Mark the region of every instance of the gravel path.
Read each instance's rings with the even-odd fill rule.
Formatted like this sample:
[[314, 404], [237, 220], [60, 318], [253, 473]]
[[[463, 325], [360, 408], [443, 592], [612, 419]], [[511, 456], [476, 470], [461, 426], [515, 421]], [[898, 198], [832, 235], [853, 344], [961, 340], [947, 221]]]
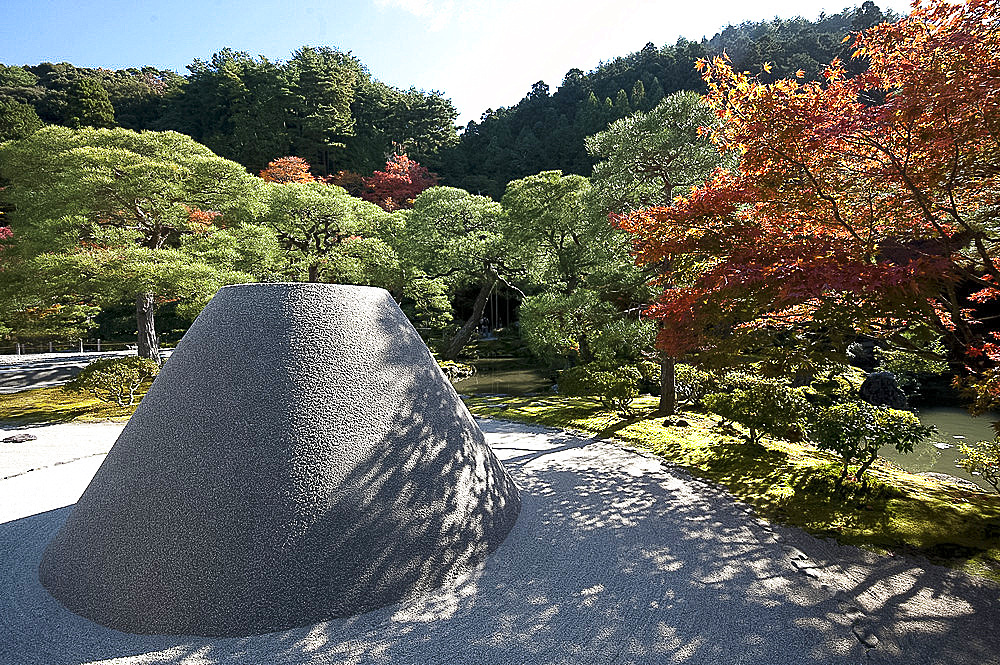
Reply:
[[[0, 663], [52, 665], [172, 663], [176, 665], [386, 663], [415, 664], [628, 663], [902, 663], [1000, 664], [1000, 636], [995, 629], [1000, 612], [999, 588], [932, 565], [898, 557], [878, 558], [759, 521], [724, 493], [650, 457], [614, 445], [556, 431], [488, 420], [480, 425], [522, 491], [522, 514], [504, 544], [478, 569], [425, 596], [364, 615], [266, 635], [223, 639], [129, 635], [104, 628], [64, 610], [37, 582], [37, 565], [45, 546], [87, 483], [102, 458], [97, 455], [0, 480], [0, 618]], [[118, 433], [109, 426], [106, 447]]]
[[[134, 356], [136, 351], [126, 351], [85, 352], [81, 353], [69, 352], [26, 354], [21, 355], [7, 354], [0, 355], [0, 394], [17, 392], [22, 390], [55, 386], [68, 382], [82, 369], [95, 360], [103, 358]], [[161, 357], [168, 358], [173, 349], [161, 350]]]
[[[22, 434], [35, 435], [35, 440], [18, 443], [5, 443], [0, 440], [0, 480], [22, 475], [30, 471], [39, 470], [89, 457], [106, 454], [126, 424], [122, 423], [72, 423], [37, 426], [19, 426], [0, 425], [0, 439]], [[68, 502], [73, 502], [78, 498], [74, 496]]]

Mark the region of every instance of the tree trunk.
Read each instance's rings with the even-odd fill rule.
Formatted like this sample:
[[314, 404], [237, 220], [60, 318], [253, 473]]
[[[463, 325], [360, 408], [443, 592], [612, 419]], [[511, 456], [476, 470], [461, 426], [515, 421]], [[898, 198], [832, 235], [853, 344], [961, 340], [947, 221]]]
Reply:
[[877, 457], [877, 451], [861, 464], [857, 472], [857, 479], [860, 481], [863, 488], [867, 489], [868, 485], [865, 473]]
[[456, 360], [459, 354], [466, 345], [479, 324], [486, 306], [491, 291], [498, 280], [496, 274], [491, 271], [484, 277], [480, 291], [475, 301], [472, 313], [469, 318], [456, 334], [444, 354], [444, 360]]
[[137, 345], [139, 357], [151, 359], [159, 364], [159, 349], [156, 335], [154, 318], [155, 302], [154, 293], [139, 293], [136, 299]]
[[674, 415], [676, 408], [676, 383], [675, 360], [662, 351], [660, 354], [661, 384], [661, 391], [658, 410], [660, 415]]
[[308, 282], [313, 283], [319, 282], [319, 265], [310, 265], [308, 269]]

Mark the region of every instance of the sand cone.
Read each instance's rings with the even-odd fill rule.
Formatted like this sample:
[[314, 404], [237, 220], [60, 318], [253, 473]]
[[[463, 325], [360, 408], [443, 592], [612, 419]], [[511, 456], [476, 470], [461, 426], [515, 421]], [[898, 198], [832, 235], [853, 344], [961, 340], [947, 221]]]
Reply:
[[46, 549], [39, 571], [43, 585], [68, 608], [98, 623], [132, 633], [243, 635], [265, 632], [366, 612], [424, 591], [477, 564], [502, 542], [516, 519], [520, 507], [518, 491], [411, 324], [386, 291], [373, 288], [315, 284], [255, 284], [223, 287], [189, 329], [60, 531]]

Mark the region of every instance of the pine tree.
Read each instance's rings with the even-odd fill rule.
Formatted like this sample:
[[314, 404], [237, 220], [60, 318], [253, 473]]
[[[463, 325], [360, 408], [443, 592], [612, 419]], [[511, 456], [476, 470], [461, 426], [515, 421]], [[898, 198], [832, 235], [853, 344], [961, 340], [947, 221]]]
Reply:
[[626, 92], [622, 89], [620, 89], [617, 94], [614, 106], [614, 111], [615, 119], [625, 117], [631, 114], [631, 109]]
[[353, 134], [354, 126], [351, 111], [360, 63], [350, 56], [328, 47], [303, 47], [296, 52], [289, 65], [293, 70], [294, 83], [290, 86], [293, 99], [293, 118], [296, 128], [293, 144], [294, 152], [308, 157], [324, 175], [328, 174], [337, 152], [344, 147], [346, 138]]
[[67, 125], [74, 128], [78, 128], [87, 126], [99, 128], [109, 128], [115, 126], [114, 111], [107, 92], [97, 79], [87, 77], [75, 80], [68, 88], [67, 113]]
[[646, 98], [645, 87], [641, 79], [635, 82], [632, 90], [631, 103], [631, 107], [633, 111], [646, 111]]
[[651, 108], [655, 107], [665, 96], [664, 90], [660, 82], [658, 77], [654, 77], [651, 83], [649, 90], [646, 95], [646, 104]]
[[0, 143], [9, 140], [14, 140], [24, 138], [41, 128], [43, 124], [35, 110], [32, 106], [9, 99], [0, 99]]

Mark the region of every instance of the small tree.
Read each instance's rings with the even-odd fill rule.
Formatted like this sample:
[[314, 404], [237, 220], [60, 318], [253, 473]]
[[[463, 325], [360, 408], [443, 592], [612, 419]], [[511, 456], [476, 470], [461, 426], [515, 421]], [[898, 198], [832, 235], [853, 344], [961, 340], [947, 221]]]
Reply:
[[385, 285], [381, 277], [395, 261], [395, 254], [379, 237], [378, 227], [387, 213], [376, 206], [348, 195], [342, 189], [317, 182], [303, 183], [289, 181], [283, 184], [268, 184], [266, 191], [267, 210], [260, 220], [274, 231], [281, 247], [285, 250], [287, 265], [283, 272], [294, 280], [305, 279], [311, 282], [332, 281], [355, 284]]
[[641, 377], [637, 368], [629, 366], [615, 367], [603, 366], [597, 363], [590, 363], [561, 371], [558, 376], [560, 394], [576, 397], [595, 397], [606, 407], [612, 409], [623, 417], [629, 417], [633, 414], [629, 405], [639, 394], [638, 385]]
[[401, 231], [392, 241], [411, 274], [419, 279], [447, 280], [453, 288], [477, 285], [479, 289], [470, 314], [443, 351], [443, 358], [456, 360], [479, 325], [490, 296], [497, 284], [505, 280], [506, 260], [510, 248], [503, 235], [504, 212], [501, 206], [487, 197], [472, 195], [463, 190], [449, 187], [432, 187], [421, 192], [414, 202]]
[[143, 384], [156, 376], [159, 368], [156, 362], [146, 358], [134, 357], [106, 358], [94, 361], [85, 368], [69, 383], [65, 385], [66, 390], [77, 392], [88, 392], [103, 401], [116, 403], [118, 406], [125, 407], [134, 405], [136, 392]]
[[437, 176], [415, 161], [403, 154], [390, 156], [384, 171], [376, 171], [369, 177], [363, 179], [364, 190], [361, 198], [373, 202], [389, 212], [403, 208], [411, 208], [414, 201], [421, 192], [437, 183]]
[[266, 168], [259, 173], [260, 177], [266, 181], [282, 184], [295, 182], [302, 183], [309, 183], [317, 180], [311, 175], [309, 163], [300, 157], [286, 156], [269, 162]]
[[[597, 159], [591, 179], [591, 203], [602, 213], [624, 214], [643, 208], [669, 204], [676, 193], [701, 183], [725, 158], [714, 145], [703, 136], [705, 128], [715, 126], [717, 117], [696, 92], [679, 91], [664, 99], [649, 113], [638, 113], [616, 121], [605, 130], [586, 139], [587, 151]], [[680, 357], [660, 348], [660, 413], [667, 415], [674, 413], [677, 401], [676, 362]], [[632, 97], [645, 95], [638, 81]], [[661, 285], [671, 287], [669, 282]]]
[[1000, 440], [995, 439], [991, 441], [980, 441], [974, 448], [965, 444], [960, 444], [959, 449], [964, 457], [957, 463], [969, 472], [979, 475], [991, 485], [1000, 494]]
[[589, 289], [578, 289], [572, 293], [546, 292], [524, 298], [520, 307], [520, 320], [523, 339], [530, 350], [539, 358], [554, 366], [566, 357], [579, 364], [586, 364], [596, 360], [593, 345], [595, 336], [617, 314], [612, 306], [600, 300], [597, 293]]
[[741, 382], [741, 385], [725, 393], [716, 393], [705, 395], [703, 402], [707, 409], [726, 419], [739, 423], [748, 429], [748, 443], [759, 444], [763, 435], [786, 437], [804, 422], [809, 412], [809, 404], [799, 392], [774, 379], [758, 379], [751, 382]]
[[25, 138], [42, 127], [43, 123], [33, 107], [9, 98], [0, 99], [0, 142]]
[[924, 427], [913, 413], [883, 407], [876, 407], [860, 401], [839, 404], [821, 411], [809, 428], [809, 436], [819, 448], [835, 452], [841, 456], [843, 464], [839, 482], [843, 482], [848, 475], [850, 465], [857, 464], [856, 476], [866, 485], [864, 474], [875, 460], [881, 447], [892, 445], [901, 453], [912, 452], [915, 445], [934, 432], [934, 427]]

